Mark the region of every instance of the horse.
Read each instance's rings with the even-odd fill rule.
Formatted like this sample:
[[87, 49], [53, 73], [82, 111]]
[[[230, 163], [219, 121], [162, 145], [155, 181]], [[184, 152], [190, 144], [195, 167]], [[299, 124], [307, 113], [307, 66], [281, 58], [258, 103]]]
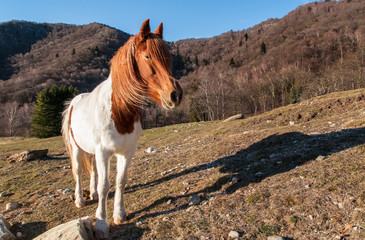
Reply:
[[142, 118], [141, 111], [144, 103], [150, 99], [165, 109], [172, 109], [178, 106], [182, 100], [183, 90], [172, 74], [172, 56], [166, 44], [163, 40], [163, 23], [159, 24], [158, 28], [152, 33], [150, 29], [149, 18], [143, 22], [138, 34], [131, 37], [116, 53], [110, 61], [110, 73], [107, 79], [101, 83], [91, 92], [78, 95], [72, 99], [63, 114], [62, 133], [65, 144], [72, 163], [72, 171], [76, 183], [75, 192], [75, 204], [78, 209], [85, 205], [85, 201], [82, 195], [81, 180], [82, 168], [90, 175], [90, 199], [98, 201], [94, 231], [97, 238], [107, 238], [109, 234], [109, 227], [106, 215], [106, 205], [107, 195], [110, 187], [109, 178], [109, 163], [112, 156], [116, 156], [117, 162], [117, 173], [113, 215], [114, 223], [120, 225], [126, 218], [123, 197], [125, 185], [127, 180], [127, 170], [136, 149], [136, 144], [142, 132]]

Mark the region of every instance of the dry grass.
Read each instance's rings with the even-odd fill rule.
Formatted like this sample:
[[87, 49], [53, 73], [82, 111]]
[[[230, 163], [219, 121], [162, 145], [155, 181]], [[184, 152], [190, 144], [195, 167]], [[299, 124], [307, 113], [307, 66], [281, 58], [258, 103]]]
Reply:
[[[111, 239], [205, 239], [227, 239], [230, 230], [239, 231], [242, 239], [266, 239], [266, 236], [275, 234], [295, 239], [332, 239], [342, 234], [347, 239], [365, 239], [365, 126], [365, 89], [333, 94], [313, 99], [294, 105], [283, 107], [255, 117], [226, 123], [220, 121], [175, 125], [163, 128], [145, 130], [138, 144], [138, 148], [129, 170], [129, 178], [125, 198], [128, 220], [123, 226], [114, 226], [111, 222]], [[0, 208], [4, 217], [13, 224], [12, 230], [22, 232], [29, 239], [52, 227], [75, 218], [94, 215], [97, 203], [88, 200], [86, 207], [80, 210], [75, 208], [69, 197], [60, 193], [59, 189], [75, 188], [68, 160], [63, 149], [61, 138], [44, 139], [0, 138], [0, 192], [5, 191], [8, 195], [0, 199]], [[50, 148], [50, 158], [34, 162], [8, 164], [4, 159], [6, 155], [28, 149], [39, 149]], [[17, 202], [22, 204], [21, 208], [10, 212], [4, 212], [7, 202]], [[198, 206], [189, 206], [188, 201], [194, 195], [199, 195], [202, 200]], [[112, 221], [113, 186], [108, 203], [108, 218]], [[111, 183], [115, 182], [115, 161], [112, 161]], [[147, 147], [156, 148], [157, 152], [150, 154], [144, 152]], [[85, 177], [84, 186], [89, 186]], [[352, 227], [342, 232], [348, 225]]]

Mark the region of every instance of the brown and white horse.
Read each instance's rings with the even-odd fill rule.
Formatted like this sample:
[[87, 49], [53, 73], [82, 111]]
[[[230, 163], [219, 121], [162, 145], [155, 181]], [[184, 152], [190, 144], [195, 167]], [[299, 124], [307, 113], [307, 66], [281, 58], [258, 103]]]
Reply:
[[[76, 182], [75, 195], [75, 203], [78, 208], [83, 207], [85, 201], [82, 196], [81, 181], [81, 173], [82, 167], [90, 173], [90, 198], [98, 201], [98, 207], [96, 211], [96, 223], [94, 229], [97, 238], [108, 238], [109, 228], [106, 217], [106, 206], [107, 194], [110, 188], [109, 179], [109, 161], [114, 154], [117, 159], [117, 174], [113, 216], [115, 224], [121, 224], [126, 217], [126, 213], [124, 209], [123, 195], [127, 177], [127, 169], [136, 148], [136, 143], [142, 132], [141, 106], [148, 97], [166, 109], [172, 109], [180, 104], [183, 93], [182, 89], [171, 73], [172, 63], [172, 57], [167, 46], [162, 39], [163, 29], [162, 22], [154, 33], [150, 32], [149, 19], [143, 22], [139, 34], [131, 37], [117, 52], [111, 61], [111, 72], [108, 78], [94, 89], [91, 93], [81, 94], [75, 97], [64, 112], [62, 132], [65, 143], [72, 162], [73, 174]], [[96, 175], [98, 175], [98, 181], [96, 185]], [[96, 158], [90, 158], [93, 154]]]

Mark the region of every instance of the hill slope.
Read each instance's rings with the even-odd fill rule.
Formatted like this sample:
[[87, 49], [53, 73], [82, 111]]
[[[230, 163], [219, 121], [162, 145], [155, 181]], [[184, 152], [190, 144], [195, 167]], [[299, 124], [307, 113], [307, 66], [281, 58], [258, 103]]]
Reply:
[[[365, 88], [354, 91], [334, 93], [276, 109], [254, 117], [230, 122], [217, 121], [174, 125], [168, 127], [144, 130], [130, 168], [125, 198], [128, 221], [121, 226], [111, 225], [111, 238], [116, 239], [222, 239], [226, 239], [230, 230], [240, 231], [242, 239], [266, 239], [266, 236], [275, 234], [296, 239], [334, 239], [346, 225], [351, 226], [347, 233], [351, 239], [365, 239], [365, 111]], [[76, 209], [69, 196], [62, 193], [66, 188], [74, 188], [73, 178], [61, 139], [57, 137], [49, 139], [1, 138], [0, 150], [0, 192], [7, 192], [6, 196], [0, 198], [0, 208], [3, 215], [13, 224], [12, 231], [19, 231], [29, 239], [52, 227], [69, 220], [88, 215], [94, 216], [97, 203], [88, 200], [85, 209]], [[8, 164], [4, 159], [6, 155], [28, 149], [39, 149], [50, 148], [50, 158], [32, 162]], [[111, 223], [116, 160], [112, 160], [112, 187], [108, 204], [108, 218]], [[7, 202], [20, 202], [21, 207], [13, 211], [4, 211]], [[201, 202], [197, 205], [189, 205], [189, 199], [195, 195], [200, 196]], [[145, 152], [146, 147], [153, 147], [157, 152], [150, 154]], [[89, 186], [84, 178], [83, 187]]]
[[271, 109], [332, 92], [365, 87], [365, 40], [365, 2], [360, 0], [351, 1], [326, 1], [310, 3], [299, 7], [280, 19], [270, 19], [250, 28], [235, 32], [231, 31], [216, 37], [204, 39], [190, 39], [178, 41], [172, 45], [173, 51], [181, 57], [175, 62], [177, 71], [182, 76], [180, 80], [188, 91], [185, 99], [189, 99], [190, 115], [196, 118], [213, 120], [221, 119], [238, 112], [249, 114], [266, 111]]

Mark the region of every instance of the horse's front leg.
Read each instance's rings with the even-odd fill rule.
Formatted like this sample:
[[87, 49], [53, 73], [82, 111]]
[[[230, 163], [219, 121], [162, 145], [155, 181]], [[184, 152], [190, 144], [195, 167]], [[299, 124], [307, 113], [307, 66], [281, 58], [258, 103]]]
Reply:
[[94, 227], [94, 231], [97, 238], [108, 238], [109, 234], [109, 228], [106, 217], [106, 211], [107, 195], [110, 187], [109, 180], [109, 161], [112, 155], [111, 153], [104, 151], [98, 151], [95, 155], [96, 166], [98, 175], [98, 183], [97, 187], [98, 195], [98, 206], [96, 212], [96, 223]]
[[124, 201], [123, 197], [125, 186], [127, 179], [127, 171], [129, 166], [130, 160], [134, 152], [133, 150], [133, 153], [131, 153], [125, 156], [121, 155], [117, 155], [117, 172], [116, 185], [116, 189], [114, 203], [114, 211], [113, 213], [114, 223], [118, 225], [122, 223], [122, 222], [126, 220], [126, 212], [124, 208]]

